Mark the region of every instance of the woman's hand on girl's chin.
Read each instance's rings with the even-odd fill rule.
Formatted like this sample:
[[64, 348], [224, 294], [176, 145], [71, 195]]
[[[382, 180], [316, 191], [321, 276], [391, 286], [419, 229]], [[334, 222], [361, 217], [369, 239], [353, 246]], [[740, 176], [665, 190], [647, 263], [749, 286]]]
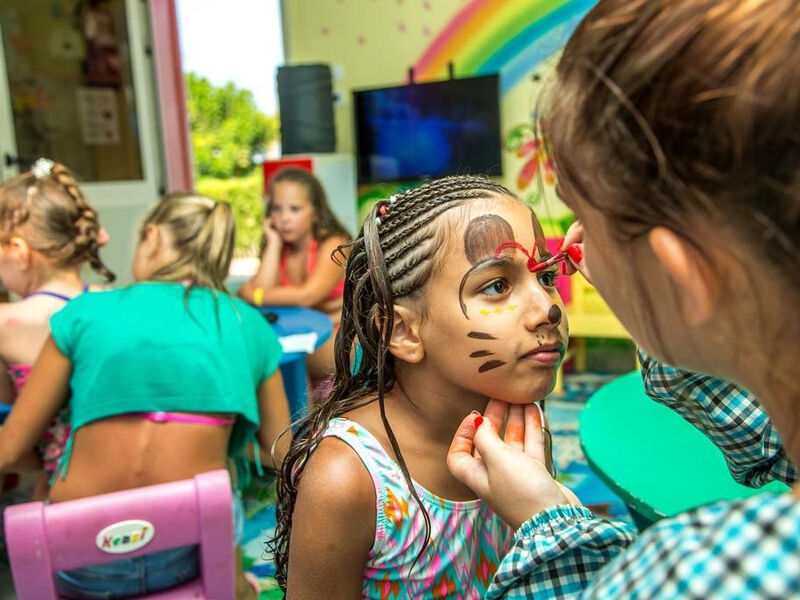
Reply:
[[561, 248], [567, 248], [568, 258], [564, 263], [564, 274], [569, 275], [579, 272], [586, 278], [588, 282], [593, 284], [590, 274], [586, 266], [583, 241], [584, 235], [584, 227], [580, 221], [575, 221], [569, 228], [562, 241]]
[[[543, 436], [538, 408], [534, 405], [510, 406], [492, 399], [486, 411], [487, 419], [473, 413], [464, 419], [457, 430], [447, 456], [448, 467], [453, 476], [467, 485], [480, 497], [507, 523], [515, 529], [536, 514], [551, 507], [567, 504], [580, 505], [579, 500], [570, 490], [553, 479], [546, 468]], [[499, 422], [496, 415], [508, 410], [504, 440], [496, 431]]]

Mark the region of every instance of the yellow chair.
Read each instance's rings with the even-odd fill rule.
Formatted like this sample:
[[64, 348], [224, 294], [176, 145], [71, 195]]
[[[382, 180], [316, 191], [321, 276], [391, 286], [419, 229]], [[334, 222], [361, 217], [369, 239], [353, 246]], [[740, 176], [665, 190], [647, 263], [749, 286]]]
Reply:
[[[571, 355], [575, 357], [575, 370], [580, 371], [586, 371], [587, 338], [631, 339], [630, 335], [612, 312], [595, 288], [580, 274], [576, 274], [570, 277], [571, 295], [570, 301], [566, 306], [570, 337], [570, 346], [567, 358]], [[559, 369], [554, 392], [559, 393], [563, 390], [563, 369]], [[638, 360], [634, 351], [633, 366], [638, 369]]]

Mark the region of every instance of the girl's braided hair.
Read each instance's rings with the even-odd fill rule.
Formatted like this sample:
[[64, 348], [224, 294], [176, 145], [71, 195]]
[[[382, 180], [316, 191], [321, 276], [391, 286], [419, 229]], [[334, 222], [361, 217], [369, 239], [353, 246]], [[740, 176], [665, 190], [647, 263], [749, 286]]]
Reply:
[[[395, 382], [394, 359], [387, 351], [393, 326], [393, 304], [400, 298], [419, 298], [437, 263], [437, 250], [445, 242], [446, 228], [437, 225], [438, 218], [449, 210], [475, 200], [515, 196], [504, 187], [485, 178], [470, 176], [455, 176], [435, 180], [381, 202], [372, 208], [355, 240], [337, 251], [337, 260], [346, 260], [346, 279], [340, 328], [335, 343], [335, 384], [329, 398], [299, 422], [289, 451], [281, 467], [278, 483], [277, 527], [272, 546], [275, 556], [278, 582], [284, 590], [287, 584], [289, 545], [298, 485], [307, 461], [321, 440], [330, 420], [377, 400], [383, 425], [409, 490], [422, 509], [426, 527], [424, 552], [430, 533], [430, 519], [416, 492], [395, 436], [386, 416], [384, 400], [386, 391], [391, 390]], [[355, 348], [360, 347], [362, 356], [356, 357]]]
[[44, 172], [29, 171], [10, 180], [0, 188], [0, 235], [5, 241], [16, 235], [23, 237], [30, 247], [49, 259], [59, 268], [76, 267], [86, 262], [109, 282], [116, 278], [99, 257], [99, 235], [101, 230], [96, 210], [87, 202], [71, 172], [62, 164], [45, 161], [47, 168]]

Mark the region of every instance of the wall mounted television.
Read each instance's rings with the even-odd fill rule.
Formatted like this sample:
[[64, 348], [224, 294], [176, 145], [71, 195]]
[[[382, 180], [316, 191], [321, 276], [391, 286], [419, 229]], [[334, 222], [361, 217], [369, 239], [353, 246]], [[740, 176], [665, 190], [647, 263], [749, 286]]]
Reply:
[[354, 91], [356, 158], [359, 184], [411, 180], [458, 174], [502, 175], [499, 103], [499, 76], [493, 75]]

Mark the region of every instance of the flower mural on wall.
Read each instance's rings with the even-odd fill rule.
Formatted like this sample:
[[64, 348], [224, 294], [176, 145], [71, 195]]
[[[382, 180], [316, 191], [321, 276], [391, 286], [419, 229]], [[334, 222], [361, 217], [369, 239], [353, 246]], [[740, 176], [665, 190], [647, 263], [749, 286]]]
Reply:
[[555, 175], [553, 161], [546, 151], [543, 143], [532, 123], [523, 123], [513, 126], [503, 137], [503, 147], [505, 151], [511, 153], [517, 158], [522, 160], [522, 164], [517, 173], [515, 181], [517, 193], [533, 207], [542, 200], [546, 187], [555, 187]]

